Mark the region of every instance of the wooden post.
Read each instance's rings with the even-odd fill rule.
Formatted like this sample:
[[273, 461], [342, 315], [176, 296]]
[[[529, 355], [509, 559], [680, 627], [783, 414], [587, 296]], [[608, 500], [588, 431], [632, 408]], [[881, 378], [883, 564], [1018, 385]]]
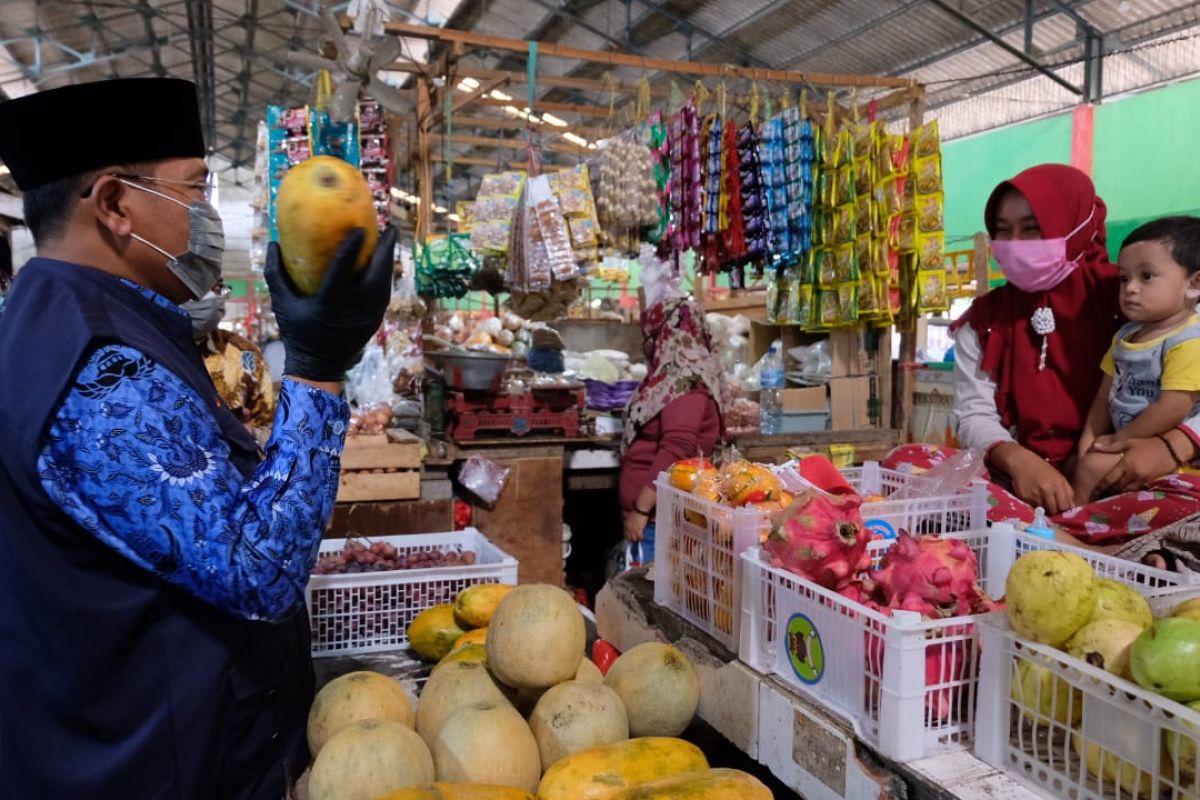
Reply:
[[[917, 339], [915, 323], [910, 328], [899, 331], [901, 336], [897, 388], [896, 406], [897, 416], [896, 423], [902, 443], [908, 442], [911, 435], [911, 426], [914, 384], [913, 364], [915, 363]], [[924, 104], [924, 93], [922, 89], [916, 93], [910, 103], [909, 128], [914, 131], [923, 124]]]
[[417, 170], [416, 180], [419, 200], [415, 230], [415, 243], [419, 246], [423, 245], [425, 238], [431, 231], [433, 200], [432, 173], [432, 144], [427, 122], [430, 118], [432, 107], [429, 80], [422, 76], [417, 79], [417, 150], [415, 162]]

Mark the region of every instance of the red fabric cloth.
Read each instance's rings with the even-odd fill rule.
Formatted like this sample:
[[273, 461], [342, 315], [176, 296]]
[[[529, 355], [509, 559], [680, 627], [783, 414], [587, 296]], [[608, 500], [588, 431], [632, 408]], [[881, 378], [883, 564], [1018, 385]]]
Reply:
[[711, 454], [719, 438], [721, 422], [717, 404], [704, 389], [696, 389], [673, 400], [652, 420], [640, 428], [622, 461], [619, 486], [621, 507], [623, 514], [631, 510], [638, 495], [643, 488], [654, 484], [658, 474], [677, 461], [702, 455], [706, 457]]
[[[1200, 476], [1192, 474], [1173, 474], [1152, 481], [1141, 490], [1108, 497], [1048, 518], [1058, 527], [1085, 543], [1097, 546], [1122, 543], [1194, 515], [1200, 503]], [[914, 468], [922, 471], [930, 469], [955, 453], [956, 449], [922, 444], [902, 445], [891, 453], [880, 463], [886, 468], [904, 471]], [[995, 481], [989, 483], [989, 522], [1001, 522], [1016, 518], [1027, 524], [1033, 520], [1035, 510]]]
[[[979, 337], [982, 349], [981, 369], [997, 382], [996, 403], [1004, 425], [1016, 428], [1018, 442], [1058, 466], [1072, 454], [1102, 377], [1099, 364], [1121, 322], [1118, 303], [1119, 283], [1115, 266], [1109, 260], [1106, 248], [1106, 207], [1087, 176], [1075, 168], [1058, 164], [1044, 164], [1025, 171], [994, 189], [984, 214], [988, 232], [994, 232], [999, 200], [1009, 187], [1017, 189], [1028, 201], [1045, 238], [1065, 237], [1092, 214], [1090, 222], [1067, 241], [1067, 258], [1078, 259], [1079, 267], [1053, 290], [1028, 294], [1008, 284], [977, 299], [956, 325], [969, 324]], [[1057, 328], [1048, 338], [1046, 369], [1038, 370], [1042, 340], [1029, 322], [1034, 311], [1046, 305], [1053, 311]]]

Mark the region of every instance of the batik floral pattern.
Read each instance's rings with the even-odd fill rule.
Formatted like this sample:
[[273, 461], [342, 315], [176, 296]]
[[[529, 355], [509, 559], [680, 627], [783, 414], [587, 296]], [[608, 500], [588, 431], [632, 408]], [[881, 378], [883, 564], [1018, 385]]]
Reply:
[[299, 383], [285, 381], [265, 457], [247, 480], [235, 465], [217, 422], [198, 394], [173, 373], [128, 346], [110, 345], [98, 348], [83, 367], [55, 417], [39, 461], [41, 481], [50, 498], [74, 521], [132, 562], [202, 600], [241, 618], [276, 620], [285, 617], [301, 603], [322, 532], [333, 509], [349, 409], [343, 399]]

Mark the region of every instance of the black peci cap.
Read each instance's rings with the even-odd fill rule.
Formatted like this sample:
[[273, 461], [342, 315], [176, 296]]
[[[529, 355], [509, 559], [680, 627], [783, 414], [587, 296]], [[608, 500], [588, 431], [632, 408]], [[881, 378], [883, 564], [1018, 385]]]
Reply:
[[0, 159], [7, 165], [18, 187], [24, 191], [106, 166], [191, 157], [204, 158], [205, 152], [195, 85], [187, 80], [162, 78], [113, 79], [74, 85], [33, 94], [0, 103]]

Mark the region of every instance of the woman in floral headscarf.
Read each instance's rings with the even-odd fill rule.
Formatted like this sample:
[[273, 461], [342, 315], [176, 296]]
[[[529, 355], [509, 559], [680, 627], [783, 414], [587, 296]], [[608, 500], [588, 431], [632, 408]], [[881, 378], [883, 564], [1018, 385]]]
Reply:
[[654, 540], [655, 481], [659, 473], [678, 460], [711, 454], [723, 431], [722, 410], [726, 404], [727, 392], [718, 358], [713, 353], [710, 335], [701, 308], [691, 300], [668, 296], [651, 305], [642, 316], [643, 347], [649, 369], [625, 410], [620, 479], [620, 496], [626, 541], [641, 542], [642, 563], [653, 562]]

